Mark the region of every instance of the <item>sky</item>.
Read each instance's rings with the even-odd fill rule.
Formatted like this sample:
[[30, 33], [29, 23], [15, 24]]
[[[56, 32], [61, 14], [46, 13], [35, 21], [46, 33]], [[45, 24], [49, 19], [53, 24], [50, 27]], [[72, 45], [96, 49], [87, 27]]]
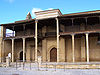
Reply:
[[35, 18], [34, 12], [39, 11], [46, 10], [57, 9], [61, 9], [59, 10], [63, 13], [61, 14], [66, 14], [79, 12], [90, 11], [96, 10], [100, 10], [100, 0], [0, 0], [0, 24], [11, 23], [15, 21], [21, 20], [25, 20], [27, 13], [30, 12], [32, 16], [32, 18]]

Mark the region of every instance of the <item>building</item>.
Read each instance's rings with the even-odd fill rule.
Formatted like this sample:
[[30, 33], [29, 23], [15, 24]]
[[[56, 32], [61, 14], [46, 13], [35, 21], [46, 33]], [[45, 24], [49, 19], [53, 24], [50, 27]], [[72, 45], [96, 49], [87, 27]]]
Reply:
[[[43, 62], [47, 62], [45, 61], [52, 62], [99, 62], [100, 60], [100, 10], [84, 12], [68, 14], [62, 14], [59, 9], [55, 9], [53, 10], [49, 10], [37, 12], [34, 14], [36, 14], [36, 18], [34, 19], [33, 20], [29, 12], [25, 20], [17, 21], [13, 23], [5, 24], [1, 24], [1, 29], [0, 48], [0, 62], [6, 61], [5, 60], [6, 56], [10, 53], [12, 53], [12, 59], [11, 57], [12, 62], [17, 61], [15, 60], [31, 61], [35, 61], [37, 62], [38, 57], [40, 57], [41, 55], [42, 61]], [[12, 31], [12, 33], [8, 33], [7, 30], [7, 29]]]

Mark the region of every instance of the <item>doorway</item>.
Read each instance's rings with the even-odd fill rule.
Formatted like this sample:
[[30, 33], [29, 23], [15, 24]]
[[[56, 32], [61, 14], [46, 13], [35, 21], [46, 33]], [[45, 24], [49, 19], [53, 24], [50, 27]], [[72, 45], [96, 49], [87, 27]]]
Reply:
[[52, 48], [50, 51], [50, 62], [57, 62], [57, 49], [56, 48]]

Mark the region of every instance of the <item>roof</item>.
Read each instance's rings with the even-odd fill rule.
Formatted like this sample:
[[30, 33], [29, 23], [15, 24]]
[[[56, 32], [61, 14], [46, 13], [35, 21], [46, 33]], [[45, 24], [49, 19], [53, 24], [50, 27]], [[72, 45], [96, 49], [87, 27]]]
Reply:
[[1, 24], [0, 26], [3, 26], [6, 25], [4, 26], [9, 25], [16, 25], [21, 24], [30, 23], [35, 21], [35, 19], [30, 19], [28, 20], [24, 20], [16, 21], [13, 23]]
[[48, 10], [42, 11], [34, 12], [37, 13], [49, 11], [57, 10], [61, 13], [62, 12], [58, 9], [51, 9], [53, 10]]
[[[61, 17], [59, 18], [63, 17], [76, 16], [86, 15], [93, 14], [99, 14], [100, 16], [100, 10], [96, 10], [94, 11], [81, 12], [77, 13], [66, 14], [58, 16], [58, 18]], [[2, 24], [1, 25], [1, 26], [6, 25], [12, 25], [23, 24], [35, 21], [35, 17], [34, 19], [25, 20], [15, 21], [14, 23]], [[61, 11], [59, 9], [54, 9], [52, 10], [56, 10]], [[52, 11], [50, 10], [45, 10], [48, 11]], [[42, 12], [46, 12], [44, 11], [39, 11]], [[37, 13], [39, 12], [34, 12]], [[51, 18], [46, 18], [49, 19]], [[43, 20], [45, 20], [44, 18]], [[55, 18], [55, 17], [54, 16], [54, 18]]]
[[52, 18], [62, 15], [62, 14], [59, 9], [55, 9], [51, 10], [48, 10], [35, 12], [36, 18], [37, 20], [44, 19]]
[[31, 19], [32, 19], [30, 12], [29, 11], [26, 17], [26, 20]]
[[71, 16], [84, 15], [89, 14], [93, 14], [100, 13], [100, 10], [97, 10], [93, 11], [81, 12], [76, 13], [66, 14], [59, 16], [60, 17]]

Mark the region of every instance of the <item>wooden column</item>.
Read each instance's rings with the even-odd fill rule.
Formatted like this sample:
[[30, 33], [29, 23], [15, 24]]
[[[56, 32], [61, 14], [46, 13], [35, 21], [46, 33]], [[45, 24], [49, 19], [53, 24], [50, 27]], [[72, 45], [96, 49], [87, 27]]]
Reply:
[[85, 17], [86, 23], [87, 26], [87, 18], [89, 17]]
[[74, 45], [74, 34], [72, 34], [72, 59], [74, 63], [75, 61], [75, 56]]
[[25, 30], [25, 24], [23, 24], [23, 35], [25, 36], [26, 35]]
[[86, 44], [87, 56], [87, 62], [89, 62], [89, 46], [88, 37], [88, 33], [86, 33]]
[[37, 25], [38, 21], [36, 19], [35, 21], [35, 62], [37, 62]]
[[25, 62], [25, 38], [23, 38], [23, 62]]
[[99, 17], [99, 25], [100, 23], [100, 15]]
[[12, 39], [12, 62], [14, 62], [14, 39]]
[[59, 22], [58, 18], [56, 18], [56, 22], [57, 30], [57, 62], [59, 62]]
[[70, 19], [72, 20], [72, 27], [74, 24], [74, 18]]
[[14, 33], [14, 25], [13, 28], [13, 36], [12, 34], [13, 38], [15, 34]]

